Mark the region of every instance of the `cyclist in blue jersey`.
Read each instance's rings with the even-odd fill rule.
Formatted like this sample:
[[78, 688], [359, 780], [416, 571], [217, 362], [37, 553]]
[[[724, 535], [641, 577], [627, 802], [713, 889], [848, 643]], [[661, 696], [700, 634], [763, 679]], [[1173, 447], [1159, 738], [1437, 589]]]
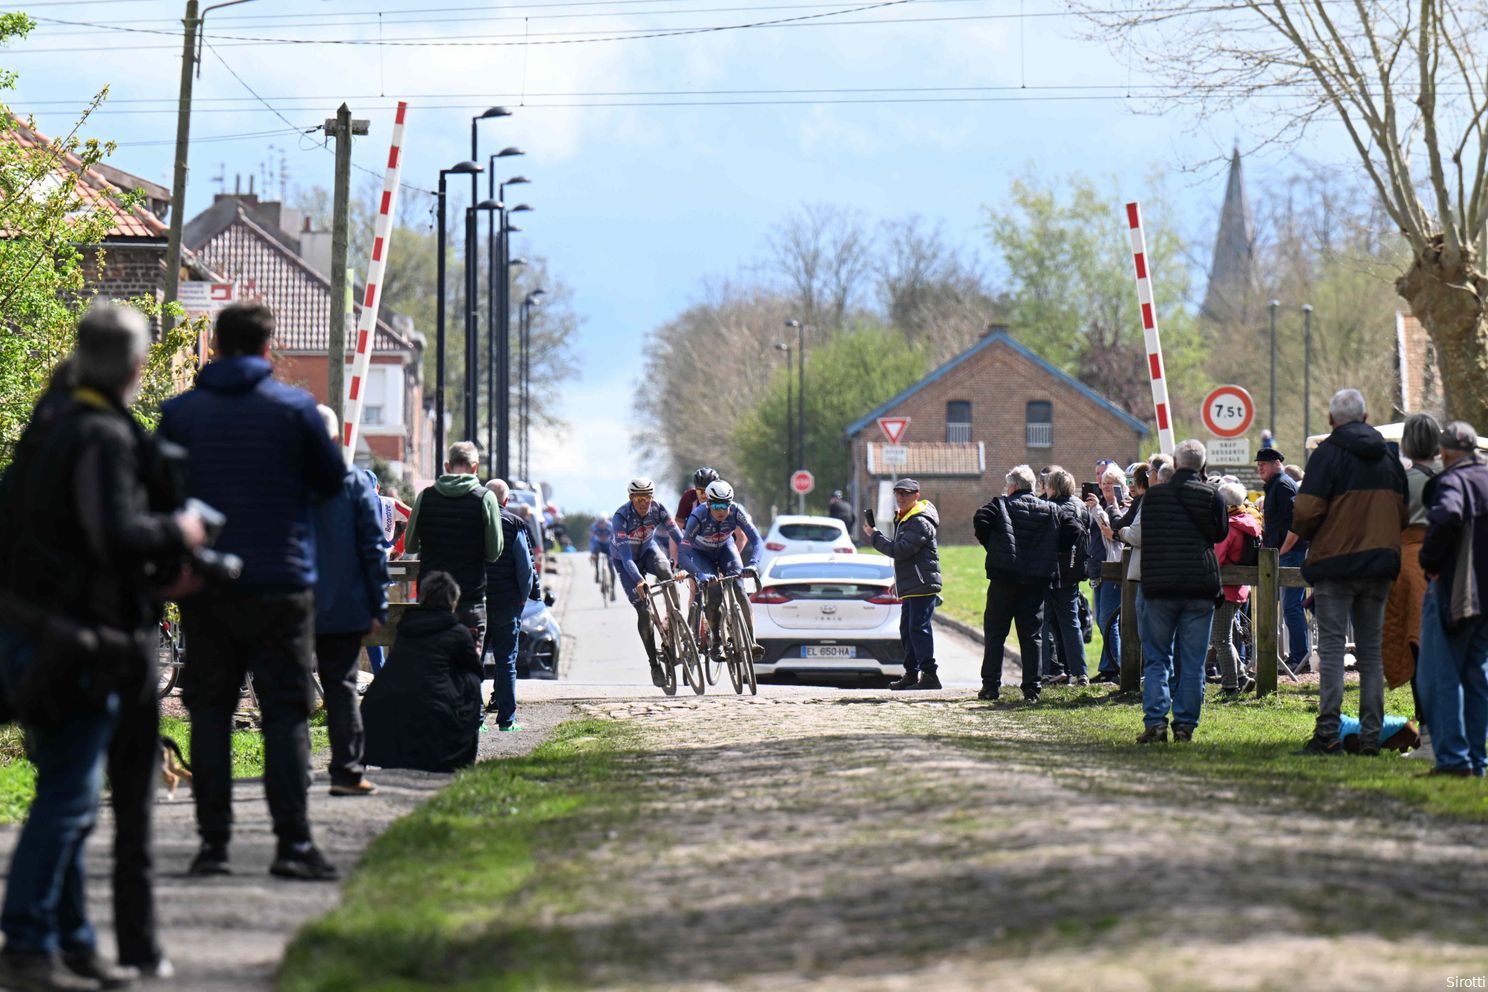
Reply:
[[617, 562], [621, 585], [638, 613], [638, 630], [647, 653], [654, 685], [664, 685], [664, 676], [653, 640], [649, 611], [645, 600], [648, 584], [647, 573], [663, 581], [673, 578], [673, 571], [667, 556], [657, 544], [655, 533], [659, 530], [681, 547], [682, 533], [664, 506], [654, 499], [654, 485], [648, 477], [631, 479], [628, 489], [629, 501], [618, 509], [612, 517], [612, 557]]
[[[729, 483], [719, 478], [706, 486], [703, 502], [690, 514], [682, 543], [685, 562], [700, 584], [717, 577], [757, 573], [760, 559], [761, 537], [744, 507], [734, 501], [734, 491]], [[711, 637], [711, 649], [716, 659], [721, 642], [719, 616], [722, 600], [720, 586], [711, 584], [706, 586], [705, 606], [709, 628], [716, 635]], [[741, 584], [733, 583], [733, 589], [745, 616], [752, 642], [753, 630], [751, 609]], [[735, 531], [744, 533], [746, 543], [742, 559], [734, 539]], [[763, 656], [762, 647], [751, 645], [756, 659]]]
[[[611, 554], [613, 531], [611, 520], [600, 517], [593, 521], [589, 529], [589, 551], [596, 584], [600, 581], [600, 567], [610, 568], [612, 579], [617, 577], [613, 558]], [[611, 601], [615, 598], [613, 583], [611, 589]], [[599, 561], [601, 555], [604, 559], [604, 566]]]

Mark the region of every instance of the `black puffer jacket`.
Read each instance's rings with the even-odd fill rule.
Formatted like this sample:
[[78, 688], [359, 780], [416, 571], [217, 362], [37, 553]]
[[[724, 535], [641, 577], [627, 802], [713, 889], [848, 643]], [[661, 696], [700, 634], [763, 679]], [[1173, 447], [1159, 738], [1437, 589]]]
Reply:
[[873, 533], [873, 545], [878, 551], [894, 559], [896, 588], [900, 598], [938, 594], [943, 587], [936, 539], [939, 523], [938, 511], [931, 502], [921, 499], [902, 514], [896, 514], [893, 540], [878, 532]]
[[998, 496], [977, 510], [973, 521], [976, 538], [986, 551], [985, 572], [988, 579], [994, 581], [1047, 585], [1055, 574], [1059, 523], [1054, 507], [1025, 488], [1007, 496]]
[[1218, 565], [1213, 546], [1228, 535], [1228, 518], [1224, 504], [1215, 487], [1200, 480], [1193, 470], [1179, 468], [1168, 483], [1153, 487], [1143, 501], [1141, 525], [1142, 543], [1141, 582], [1143, 595], [1148, 599], [1213, 599], [1221, 593]]

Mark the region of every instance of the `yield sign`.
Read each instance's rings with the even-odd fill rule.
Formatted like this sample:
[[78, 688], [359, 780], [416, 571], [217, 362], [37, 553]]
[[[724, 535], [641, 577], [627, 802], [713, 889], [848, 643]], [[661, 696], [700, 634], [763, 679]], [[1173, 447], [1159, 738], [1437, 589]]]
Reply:
[[877, 419], [877, 423], [890, 444], [899, 444], [910, 422], [910, 417], [885, 417]]

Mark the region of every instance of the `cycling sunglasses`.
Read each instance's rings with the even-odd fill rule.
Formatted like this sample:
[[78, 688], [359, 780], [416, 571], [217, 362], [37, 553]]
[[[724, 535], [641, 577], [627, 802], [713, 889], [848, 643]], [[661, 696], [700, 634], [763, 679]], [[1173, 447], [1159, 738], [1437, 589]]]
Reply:
[[716, 510], [726, 510], [732, 505], [727, 502], [710, 502], [710, 508]]

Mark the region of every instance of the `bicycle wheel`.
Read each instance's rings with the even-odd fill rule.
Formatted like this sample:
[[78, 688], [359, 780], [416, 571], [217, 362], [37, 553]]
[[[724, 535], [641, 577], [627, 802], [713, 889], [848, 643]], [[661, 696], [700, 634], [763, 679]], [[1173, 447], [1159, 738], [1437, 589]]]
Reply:
[[613, 581], [608, 564], [608, 558], [603, 558], [600, 564], [599, 583], [602, 602], [606, 610], [610, 604], [611, 598], [610, 593]]
[[157, 692], [160, 699], [168, 696], [176, 684], [179, 672], [179, 650], [173, 638], [164, 634], [160, 637], [158, 652], [158, 681]]
[[716, 686], [723, 664], [718, 658], [722, 658], [723, 644], [714, 642], [715, 635], [708, 624], [702, 602], [703, 597], [700, 590], [700, 594], [689, 607], [690, 628], [698, 633], [696, 640], [707, 685]]
[[729, 602], [726, 606], [728, 613], [727, 623], [729, 630], [729, 637], [727, 661], [731, 683], [736, 694], [742, 695], [746, 681], [752, 681], [752, 656], [750, 643], [745, 627], [744, 621], [737, 603]]
[[1251, 621], [1248, 613], [1244, 607], [1236, 610], [1232, 624], [1232, 641], [1235, 646], [1242, 669], [1248, 671], [1253, 668], [1254, 651], [1253, 632]]
[[697, 695], [702, 695], [707, 690], [701, 659], [692, 630], [681, 610], [675, 585], [667, 587], [667, 599], [671, 620], [670, 624], [674, 648], [683, 669], [684, 678]]

